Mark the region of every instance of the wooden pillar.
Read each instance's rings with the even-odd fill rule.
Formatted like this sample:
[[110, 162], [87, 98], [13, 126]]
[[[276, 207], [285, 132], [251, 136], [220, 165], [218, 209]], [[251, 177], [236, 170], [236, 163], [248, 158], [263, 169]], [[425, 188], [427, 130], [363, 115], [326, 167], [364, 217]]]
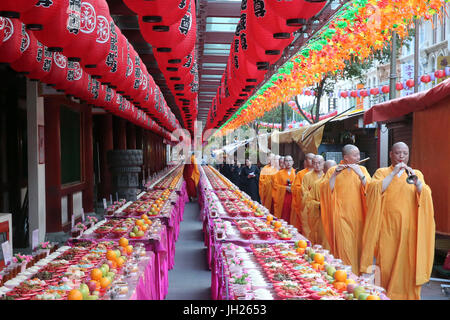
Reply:
[[81, 131], [83, 135], [83, 155], [82, 161], [85, 163], [81, 165], [84, 169], [84, 178], [85, 186], [82, 195], [83, 208], [84, 212], [89, 213], [94, 212], [94, 170], [93, 147], [93, 137], [92, 114], [92, 109], [89, 105], [84, 105], [83, 108], [84, 110], [82, 114], [83, 118], [82, 124], [83, 126]]
[[126, 135], [127, 145], [127, 149], [136, 149], [136, 129], [135, 125], [129, 122], [127, 122], [126, 125]]
[[114, 149], [117, 150], [125, 150], [127, 149], [126, 128], [126, 120], [123, 119], [118, 117], [114, 117], [113, 123], [114, 127], [114, 140], [113, 138], [114, 145]]
[[99, 187], [98, 192], [99, 199], [105, 198], [109, 200], [109, 195], [112, 194], [112, 177], [108, 166], [107, 157], [107, 153], [109, 150], [113, 150], [114, 146], [113, 141], [113, 118], [112, 114], [108, 114], [100, 116], [99, 121], [99, 134], [101, 138], [99, 140], [99, 151], [100, 157], [99, 161], [100, 179]]
[[61, 149], [60, 144], [60, 106], [57, 100], [50, 98], [45, 98], [44, 107], [45, 131], [45, 170], [46, 192], [46, 232], [57, 232], [62, 231], [61, 202], [61, 164], [60, 153]]

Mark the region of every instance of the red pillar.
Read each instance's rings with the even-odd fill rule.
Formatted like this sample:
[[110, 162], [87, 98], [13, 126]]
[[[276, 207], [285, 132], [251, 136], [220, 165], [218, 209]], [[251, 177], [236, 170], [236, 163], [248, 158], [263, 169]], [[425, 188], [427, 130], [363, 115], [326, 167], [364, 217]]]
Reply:
[[83, 153], [84, 155], [82, 168], [84, 168], [84, 180], [85, 184], [84, 189], [82, 193], [82, 197], [83, 207], [84, 212], [94, 212], [94, 168], [93, 147], [93, 143], [92, 108], [88, 105], [83, 105], [83, 125], [82, 129], [83, 137]]
[[61, 202], [61, 180], [60, 139], [60, 106], [57, 100], [50, 98], [45, 98], [44, 116], [45, 126], [45, 166], [46, 188], [46, 232], [57, 232], [62, 231]]
[[105, 198], [109, 200], [109, 195], [112, 194], [112, 177], [108, 166], [107, 157], [107, 153], [109, 150], [113, 150], [114, 146], [113, 141], [113, 117], [110, 113], [105, 115], [99, 116], [99, 135], [101, 138], [99, 139], [100, 169], [100, 177], [101, 181], [99, 185], [99, 190], [98, 195], [100, 199]]

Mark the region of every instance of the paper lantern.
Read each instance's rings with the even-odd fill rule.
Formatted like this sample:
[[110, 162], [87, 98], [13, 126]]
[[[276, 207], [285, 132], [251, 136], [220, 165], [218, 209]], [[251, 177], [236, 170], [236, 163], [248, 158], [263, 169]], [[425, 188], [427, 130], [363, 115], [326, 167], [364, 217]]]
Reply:
[[427, 83], [431, 81], [431, 79], [430, 75], [425, 75], [421, 76], [420, 80], [424, 83]]
[[386, 86], [382, 86], [381, 91], [385, 94], [389, 93], [390, 91], [390, 90], [389, 86], [385, 85]]
[[3, 41], [0, 47], [0, 63], [11, 63], [19, 59], [22, 54], [26, 49], [29, 45], [30, 40], [28, 34], [25, 29], [25, 25], [23, 25], [18, 19], [13, 19], [5, 18], [4, 25], [3, 29], [4, 35]]
[[435, 76], [435, 77], [439, 79], [445, 77], [445, 71], [443, 70], [437, 70], [437, 72], [436, 70], [434, 74]]
[[352, 90], [354, 91], [351, 91], [350, 96], [355, 98], [358, 97], [358, 92], [356, 90]]
[[153, 1], [143, 0], [122, 0], [127, 6], [129, 8], [137, 14], [144, 17], [146, 23], [152, 23], [162, 25], [171, 25], [176, 22], [180, 20], [184, 15], [187, 10], [188, 6], [188, 0], [157, 0]]
[[361, 97], [365, 97], [369, 96], [370, 92], [369, 94], [369, 90], [360, 90], [360, 95]]
[[55, 86], [58, 84], [66, 83], [67, 70], [67, 58], [63, 54], [55, 51], [52, 55], [52, 66], [49, 73], [40, 80], [45, 83], [51, 86]]
[[21, 13], [22, 13], [30, 9], [34, 6], [35, 6], [37, 2], [43, 2], [44, 4], [49, 1], [27, 0], [2, 0], [0, 3], [0, 16], [11, 18], [15, 18], [17, 19], [21, 18]]
[[407, 87], [411, 88], [414, 87], [415, 84], [413, 79], [410, 79], [406, 81], [406, 83]]
[[401, 83], [396, 83], [396, 90], [399, 91], [404, 89], [403, 84]]
[[371, 89], [370, 90], [370, 94], [373, 95], [378, 95], [380, 91], [379, 88], [373, 88]]
[[341, 97], [343, 98], [347, 98], [348, 96], [348, 92], [346, 91], [342, 91], [340, 94]]
[[[287, 1], [267, 1], [259, 1], [259, 6], [254, 8], [262, 15], [265, 8], [266, 13], [272, 11], [280, 17], [282, 17], [286, 22], [286, 26], [300, 26], [304, 24], [311, 18], [317, 14], [326, 4], [327, 0], [309, 1], [305, 0]], [[266, 5], [262, 4], [265, 2]]]

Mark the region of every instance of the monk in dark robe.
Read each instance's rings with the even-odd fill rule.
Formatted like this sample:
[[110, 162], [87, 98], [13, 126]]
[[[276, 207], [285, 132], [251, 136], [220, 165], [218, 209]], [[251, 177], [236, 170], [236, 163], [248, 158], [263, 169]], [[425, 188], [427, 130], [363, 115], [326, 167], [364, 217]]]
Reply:
[[241, 170], [240, 174], [242, 182], [243, 187], [243, 191], [247, 193], [253, 200], [259, 202], [259, 198], [258, 185], [260, 171], [259, 168], [251, 163], [250, 159], [245, 159], [245, 166]]

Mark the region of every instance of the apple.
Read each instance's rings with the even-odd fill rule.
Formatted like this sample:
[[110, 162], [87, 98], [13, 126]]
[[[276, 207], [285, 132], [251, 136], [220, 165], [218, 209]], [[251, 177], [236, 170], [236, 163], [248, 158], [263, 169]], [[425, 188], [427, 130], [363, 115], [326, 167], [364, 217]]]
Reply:
[[113, 266], [113, 261], [109, 260], [108, 260], [106, 264], [108, 265], [108, 271], [110, 271]]
[[332, 266], [328, 268], [327, 273], [329, 276], [333, 277], [336, 271], [335, 267]]
[[355, 298], [358, 299], [359, 299], [359, 296], [360, 294], [365, 292], [365, 291], [364, 287], [360, 286], [356, 286], [358, 287], [354, 288], [353, 293]]
[[130, 232], [129, 236], [130, 234], [130, 237], [136, 237], [136, 233], [134, 232]]
[[[101, 267], [103, 268], [104, 267], [108, 273], [108, 270], [109, 272], [110, 266], [109, 265], [105, 263], [105, 265], [104, 263]], [[109, 259], [108, 261], [110, 261]]]
[[120, 250], [116, 249], [117, 250], [113, 250], [116, 252], [116, 256], [118, 257], [122, 255], [121, 254]]
[[346, 297], [347, 300], [353, 300], [354, 298], [353, 294], [347, 294]]
[[144, 234], [144, 231], [139, 230], [136, 234], [137, 237], [141, 237], [144, 236], [145, 232]]
[[98, 300], [99, 296], [98, 298], [98, 295], [89, 295], [84, 299], [87, 300]]
[[351, 294], [351, 292], [352, 294], [357, 286], [356, 284], [351, 283], [347, 285], [347, 292]]
[[364, 293], [360, 293], [358, 297], [358, 300], [367, 300], [367, 297], [370, 295], [366, 292], [362, 292]]
[[87, 284], [83, 283], [82, 283], [79, 288], [79, 291], [82, 293], [84, 301], [86, 299], [90, 292], [90, 290]]
[[100, 269], [102, 272], [102, 276], [104, 277], [108, 271], [107, 271], [105, 267], [101, 266]]
[[98, 286], [96, 281], [92, 280], [88, 282], [88, 287], [91, 293], [92, 292], [93, 292], [97, 290], [97, 286]]
[[113, 272], [108, 272], [106, 275], [106, 277], [109, 277], [112, 281], [114, 279], [116, 274]]
[[100, 294], [100, 292], [98, 291], [93, 291], [92, 294], [93, 295], [98, 297]]
[[139, 229], [136, 225], [132, 230], [133, 233], [137, 233], [139, 230]]

